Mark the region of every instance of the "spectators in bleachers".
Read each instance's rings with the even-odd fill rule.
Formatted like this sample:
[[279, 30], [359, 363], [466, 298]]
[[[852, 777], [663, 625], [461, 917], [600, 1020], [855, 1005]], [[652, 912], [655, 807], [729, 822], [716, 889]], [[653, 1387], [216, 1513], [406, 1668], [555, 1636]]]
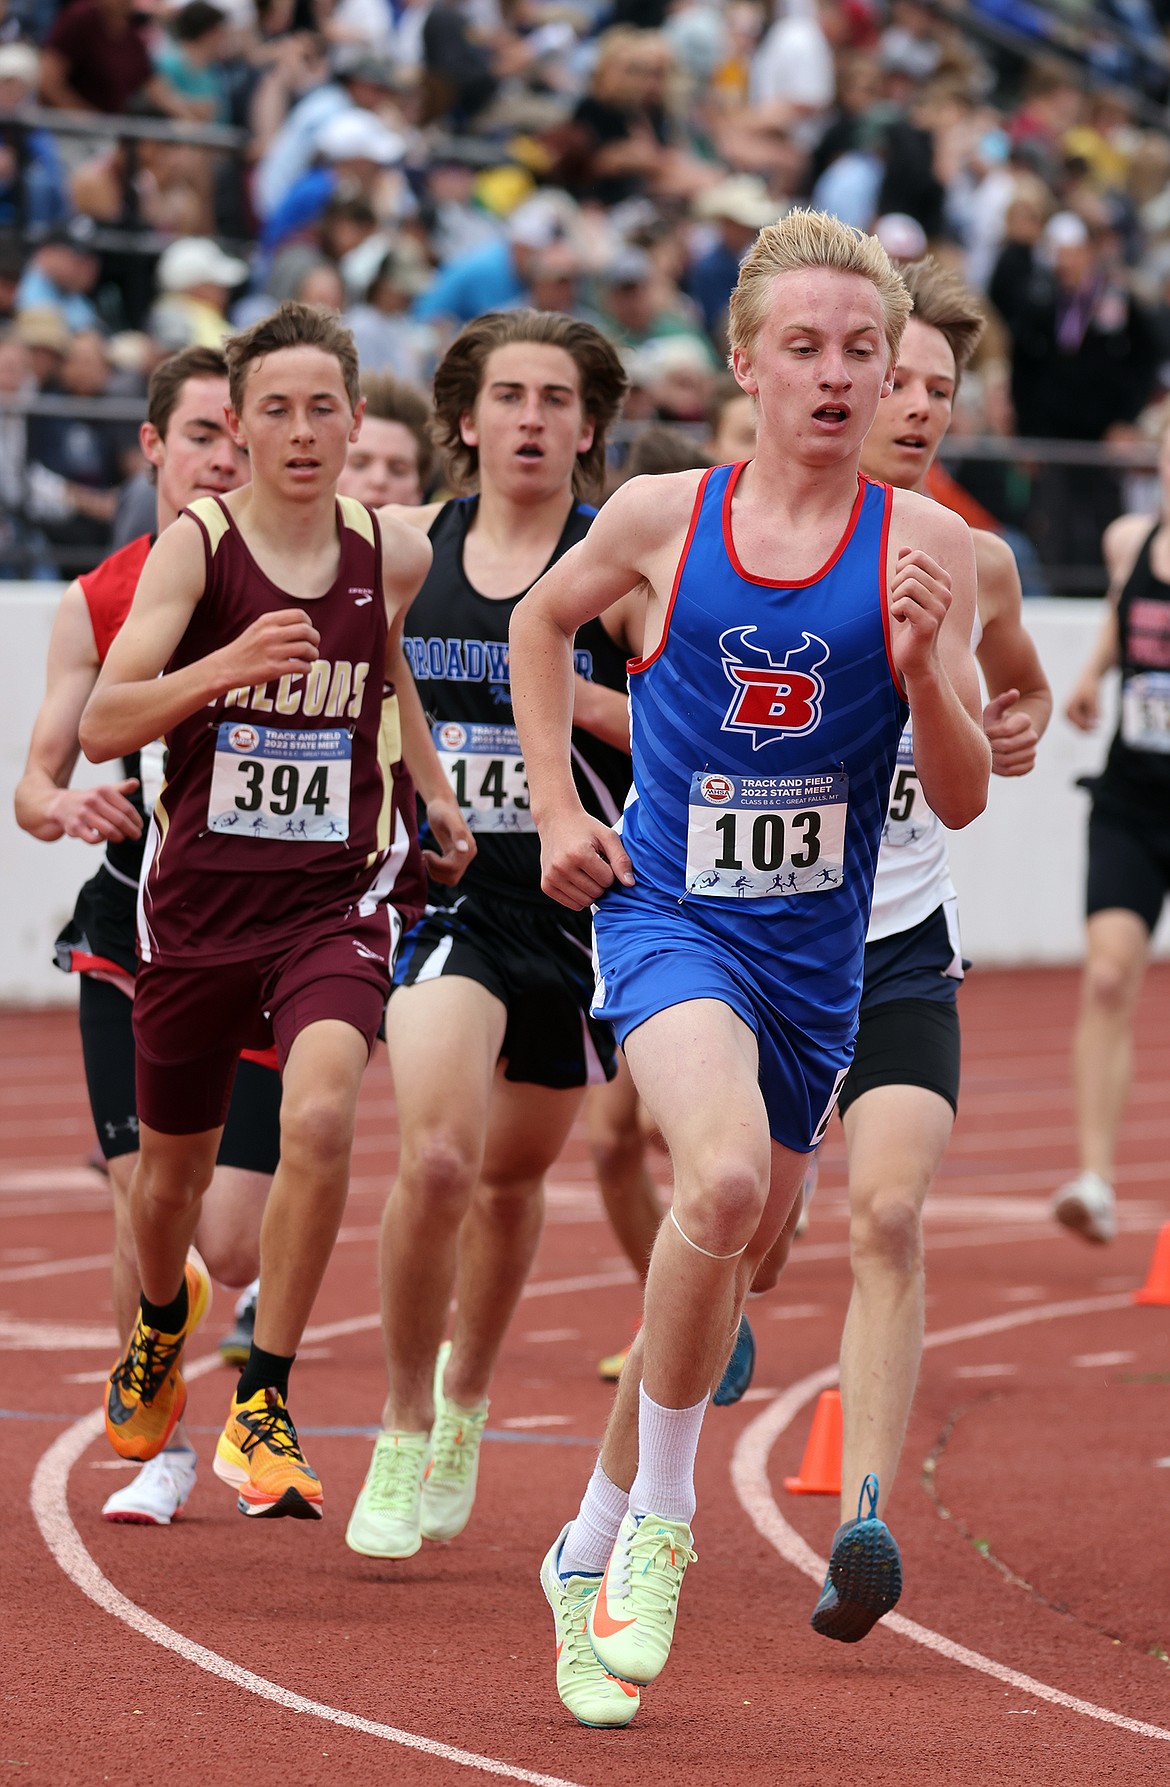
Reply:
[[[631, 416], [695, 422], [723, 360], [726, 301], [755, 228], [792, 204], [815, 201], [889, 237], [892, 253], [911, 257], [922, 243], [958, 264], [1003, 316], [965, 386], [961, 432], [1114, 441], [1141, 433], [1143, 409], [1170, 391], [1170, 140], [1150, 123], [1149, 97], [1170, 87], [1166, 29], [1146, 0], [1071, 8], [1056, 0], [977, 0], [959, 26], [919, 0], [352, 0], [189, 0], [146, 15], [126, 0], [43, 0], [0, 23], [0, 251], [0, 319], [15, 314], [25, 338], [2, 343], [17, 388], [40, 389], [71, 361], [71, 338], [94, 331], [146, 330], [145, 361], [189, 339], [217, 339], [295, 293], [341, 310], [357, 335], [364, 370], [425, 382], [450, 333], [482, 310], [529, 302], [601, 321], [631, 359]], [[1005, 526], [1026, 517], [1058, 589], [1092, 581], [1096, 531], [1119, 499], [1116, 479], [1094, 467], [1073, 501], [1075, 477], [971, 458], [962, 467]], [[22, 127], [19, 117], [38, 93], [43, 104], [111, 119], [104, 143]], [[165, 140], [168, 119], [241, 128], [237, 153]], [[142, 120], [143, 142], [117, 137], [116, 115]], [[747, 448], [753, 415], [740, 404], [735, 452]], [[980, 37], [979, 19], [994, 16], [995, 38]]]

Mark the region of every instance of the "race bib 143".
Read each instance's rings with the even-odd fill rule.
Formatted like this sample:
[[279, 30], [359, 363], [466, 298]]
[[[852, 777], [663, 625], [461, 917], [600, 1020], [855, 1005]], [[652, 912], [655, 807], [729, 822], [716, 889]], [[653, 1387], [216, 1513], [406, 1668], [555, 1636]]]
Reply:
[[536, 828], [531, 815], [526, 774], [515, 726], [447, 721], [435, 723], [431, 733], [443, 767], [468, 826], [474, 833], [534, 833]]

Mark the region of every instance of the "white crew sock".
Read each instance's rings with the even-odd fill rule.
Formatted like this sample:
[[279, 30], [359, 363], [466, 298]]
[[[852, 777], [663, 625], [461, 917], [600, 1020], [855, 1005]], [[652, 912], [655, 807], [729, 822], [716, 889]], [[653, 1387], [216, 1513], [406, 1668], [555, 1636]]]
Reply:
[[572, 1575], [599, 1575], [604, 1571], [629, 1502], [628, 1494], [607, 1477], [598, 1459], [577, 1516], [571, 1524], [562, 1547], [559, 1568], [562, 1579]]
[[629, 1498], [631, 1512], [639, 1516], [651, 1514], [689, 1523], [695, 1512], [694, 1466], [701, 1427], [709, 1400], [705, 1397], [691, 1408], [673, 1409], [655, 1403], [642, 1384], [639, 1397], [639, 1464]]

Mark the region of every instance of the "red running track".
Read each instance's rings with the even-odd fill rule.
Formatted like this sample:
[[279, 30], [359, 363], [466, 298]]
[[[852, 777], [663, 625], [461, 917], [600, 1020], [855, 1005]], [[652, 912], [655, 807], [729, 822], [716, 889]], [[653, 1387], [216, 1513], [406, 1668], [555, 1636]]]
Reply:
[[0, 1491], [8, 1519], [0, 1563], [5, 1653], [0, 1771], [24, 1783], [228, 1784], [541, 1780], [593, 1787], [946, 1783], [1149, 1783], [1170, 1778], [1170, 1310], [1132, 1305], [1164, 1217], [1170, 1140], [1170, 967], [1153, 971], [1139, 1023], [1138, 1075], [1121, 1153], [1122, 1234], [1110, 1249], [1093, 1249], [1050, 1226], [1046, 1197], [1073, 1165], [1067, 1053], [1076, 977], [1066, 972], [975, 973], [964, 990], [965, 1092], [954, 1144], [928, 1216], [930, 1345], [891, 1515], [908, 1579], [899, 1614], [855, 1649], [821, 1641], [806, 1625], [837, 1510], [829, 1498], [791, 1498], [781, 1480], [798, 1466], [817, 1387], [831, 1375], [848, 1288], [840, 1139], [828, 1145], [812, 1225], [778, 1291], [753, 1307], [761, 1355], [751, 1399], [708, 1416], [700, 1460], [699, 1563], [687, 1577], [672, 1664], [625, 1733], [586, 1732], [563, 1714], [552, 1685], [552, 1627], [536, 1579], [541, 1554], [574, 1507], [609, 1405], [594, 1362], [627, 1335], [637, 1301], [600, 1214], [579, 1140], [558, 1164], [539, 1263], [498, 1374], [474, 1520], [461, 1540], [398, 1565], [359, 1560], [342, 1543], [384, 1390], [377, 1335], [374, 1236], [394, 1157], [394, 1109], [384, 1060], [366, 1080], [350, 1211], [295, 1378], [294, 1411], [326, 1490], [326, 1523], [244, 1523], [209, 1464], [230, 1386], [211, 1349], [231, 1304], [223, 1296], [193, 1351], [191, 1413], [204, 1463], [185, 1519], [168, 1530], [107, 1526], [97, 1511], [121, 1473], [91, 1417], [113, 1352], [105, 1185], [82, 1165], [91, 1144], [72, 1014], [0, 1014]]

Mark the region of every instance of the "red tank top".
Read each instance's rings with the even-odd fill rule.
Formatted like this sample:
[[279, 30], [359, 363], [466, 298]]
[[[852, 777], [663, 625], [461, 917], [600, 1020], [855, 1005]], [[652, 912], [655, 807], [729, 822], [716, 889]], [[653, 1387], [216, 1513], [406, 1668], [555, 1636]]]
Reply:
[[110, 646], [128, 615], [140, 575], [153, 543], [153, 537], [147, 534], [138, 537], [100, 563], [93, 571], [83, 574], [78, 578], [90, 615], [99, 663], [104, 663]]
[[338, 498], [339, 563], [334, 583], [322, 598], [308, 603], [279, 589], [256, 564], [225, 503], [205, 497], [186, 510], [204, 535], [206, 590], [166, 670], [175, 671], [224, 646], [265, 614], [304, 606], [320, 634], [319, 657], [309, 669], [272, 683], [233, 689], [176, 725], [167, 735], [166, 780], [154, 810], [139, 909], [139, 954], [142, 961], [177, 966], [223, 963], [284, 949], [301, 936], [335, 925], [354, 907], [369, 911], [390, 898], [411, 923], [426, 897], [414, 820], [414, 792], [402, 764], [397, 698], [385, 678], [387, 631], [378, 525], [372, 512], [354, 499]]

